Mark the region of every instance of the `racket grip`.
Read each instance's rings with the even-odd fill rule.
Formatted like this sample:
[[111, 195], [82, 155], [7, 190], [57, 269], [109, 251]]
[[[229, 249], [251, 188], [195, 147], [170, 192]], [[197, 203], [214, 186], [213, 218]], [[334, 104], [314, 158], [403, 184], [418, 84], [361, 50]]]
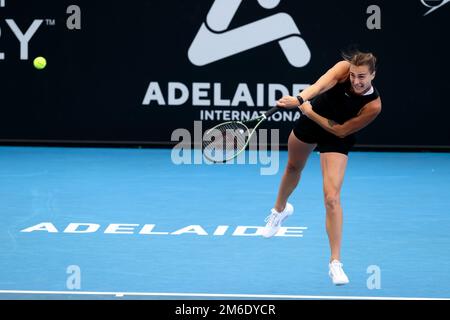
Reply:
[[265, 117], [267, 118], [274, 114], [275, 113], [281, 110], [282, 108], [276, 106], [272, 108], [265, 113]]

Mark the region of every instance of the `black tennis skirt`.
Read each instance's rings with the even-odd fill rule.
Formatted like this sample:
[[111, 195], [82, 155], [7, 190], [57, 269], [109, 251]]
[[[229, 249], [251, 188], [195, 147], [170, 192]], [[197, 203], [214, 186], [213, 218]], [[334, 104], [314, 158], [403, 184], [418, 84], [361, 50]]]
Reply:
[[303, 115], [295, 122], [293, 130], [294, 135], [300, 140], [305, 143], [312, 144], [317, 144], [317, 150], [322, 153], [329, 152], [334, 152], [341, 153], [347, 155], [350, 150], [356, 142], [356, 139], [354, 134], [349, 135], [343, 138], [340, 138], [324, 129], [319, 125], [305, 116]]

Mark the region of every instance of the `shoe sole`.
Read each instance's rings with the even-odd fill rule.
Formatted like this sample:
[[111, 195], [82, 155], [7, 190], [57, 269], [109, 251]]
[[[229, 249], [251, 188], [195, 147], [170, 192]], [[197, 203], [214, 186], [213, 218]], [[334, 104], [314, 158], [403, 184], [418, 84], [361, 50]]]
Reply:
[[342, 286], [349, 283], [350, 282], [344, 282], [342, 283], [332, 283], [337, 286]]
[[332, 279], [333, 279], [331, 275], [329, 273], [329, 277], [331, 278], [333, 284], [337, 286], [341, 286], [349, 283], [351, 281], [343, 282], [339, 282], [335, 283]]

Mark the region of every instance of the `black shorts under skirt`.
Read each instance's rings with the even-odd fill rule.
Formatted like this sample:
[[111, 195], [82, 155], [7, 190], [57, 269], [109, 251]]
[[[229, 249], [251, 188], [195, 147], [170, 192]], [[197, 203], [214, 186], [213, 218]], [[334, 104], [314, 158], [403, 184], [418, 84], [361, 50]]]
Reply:
[[296, 121], [293, 130], [294, 135], [300, 140], [305, 143], [312, 144], [317, 144], [317, 150], [322, 153], [329, 152], [334, 152], [341, 153], [347, 155], [351, 148], [352, 148], [356, 141], [354, 134], [349, 135], [344, 138], [340, 138], [322, 128], [316, 123], [303, 115]]

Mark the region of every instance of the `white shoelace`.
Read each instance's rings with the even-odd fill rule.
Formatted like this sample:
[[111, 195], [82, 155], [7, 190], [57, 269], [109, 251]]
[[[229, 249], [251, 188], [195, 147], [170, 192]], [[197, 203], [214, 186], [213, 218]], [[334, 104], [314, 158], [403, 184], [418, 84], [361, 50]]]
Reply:
[[277, 219], [279, 215], [279, 213], [271, 213], [270, 215], [265, 218], [264, 222], [268, 223], [267, 224], [267, 226], [271, 226], [272, 227], [277, 225], [278, 223]]
[[340, 276], [342, 276], [344, 273], [343, 268], [343, 264], [341, 263], [331, 263], [332, 269], [334, 271]]

